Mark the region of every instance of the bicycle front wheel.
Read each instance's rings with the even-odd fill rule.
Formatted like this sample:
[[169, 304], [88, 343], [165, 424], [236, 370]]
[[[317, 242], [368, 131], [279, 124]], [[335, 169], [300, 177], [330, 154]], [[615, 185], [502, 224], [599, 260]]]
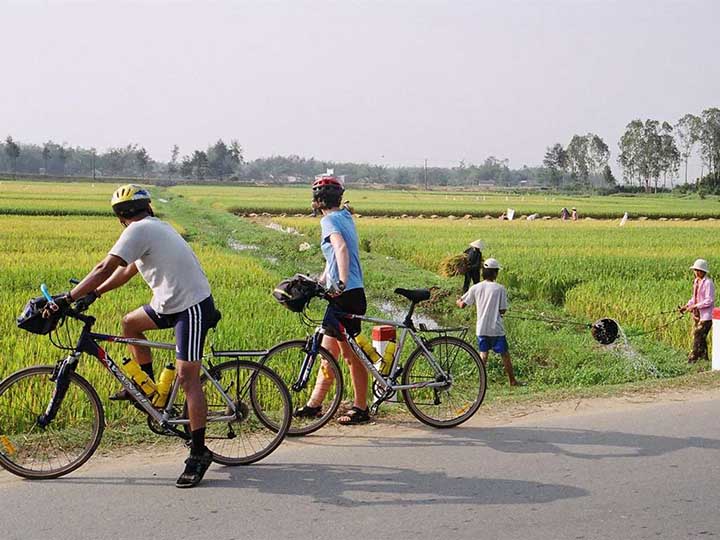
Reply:
[[[477, 410], [484, 399], [487, 381], [485, 368], [478, 354], [472, 346], [458, 338], [447, 336], [432, 339], [425, 343], [435, 361], [447, 376], [447, 383], [440, 387], [419, 387], [402, 391], [404, 400], [411, 413], [419, 420], [428, 425], [439, 428], [454, 427], [468, 420]], [[443, 381], [441, 374], [435, 369], [427, 355], [421, 348], [417, 348], [408, 358], [402, 378], [402, 384], [419, 384]]]
[[11, 473], [30, 479], [48, 479], [60, 477], [77, 469], [92, 456], [100, 442], [104, 429], [104, 411], [98, 395], [88, 381], [74, 372], [67, 374], [68, 389], [54, 419], [42, 428], [38, 418], [45, 412], [56, 388], [56, 383], [50, 380], [54, 370], [54, 366], [34, 366], [15, 372], [0, 383], [0, 465]]
[[[223, 391], [233, 402], [236, 410], [236, 418], [231, 421], [213, 421], [213, 418], [230, 415], [231, 410], [225, 398], [211, 380], [204, 376], [202, 382], [208, 408], [208, 422], [206, 428], [206, 444], [214, 455], [214, 461], [226, 465], [247, 465], [265, 458], [277, 448], [285, 437], [291, 422], [291, 400], [285, 385], [278, 375], [266, 367], [254, 362], [238, 360], [221, 363], [209, 370], [210, 376], [222, 387]], [[267, 426], [266, 419], [271, 419], [273, 427]]]
[[321, 409], [318, 415], [310, 417], [293, 417], [288, 436], [301, 436], [309, 434], [319, 429], [332, 419], [341, 403], [343, 391], [343, 377], [339, 366], [332, 354], [323, 347], [319, 347], [318, 353], [313, 370], [305, 387], [295, 390], [293, 386], [299, 378], [303, 361], [307, 355], [306, 348], [306, 340], [292, 340], [273, 347], [261, 362], [277, 373], [284, 381], [291, 395], [293, 412], [307, 404], [320, 377], [325, 393]]

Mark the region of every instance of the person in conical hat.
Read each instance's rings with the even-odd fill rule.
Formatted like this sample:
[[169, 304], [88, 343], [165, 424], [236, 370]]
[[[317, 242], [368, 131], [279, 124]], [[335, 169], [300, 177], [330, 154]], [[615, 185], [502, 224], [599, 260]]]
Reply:
[[463, 288], [463, 294], [469, 289], [470, 283], [475, 284], [480, 281], [480, 272], [483, 260], [482, 255], [482, 251], [484, 248], [484, 242], [478, 238], [469, 244], [470, 247], [464, 251], [468, 260], [468, 267], [465, 273]]

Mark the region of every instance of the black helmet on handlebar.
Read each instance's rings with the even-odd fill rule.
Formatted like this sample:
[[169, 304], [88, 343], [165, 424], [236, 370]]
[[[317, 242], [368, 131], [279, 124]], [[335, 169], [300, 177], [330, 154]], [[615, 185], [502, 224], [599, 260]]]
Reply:
[[313, 297], [318, 296], [322, 289], [312, 278], [302, 274], [295, 274], [292, 278], [286, 279], [280, 282], [274, 290], [272, 294], [276, 301], [291, 311], [299, 313], [303, 311]]

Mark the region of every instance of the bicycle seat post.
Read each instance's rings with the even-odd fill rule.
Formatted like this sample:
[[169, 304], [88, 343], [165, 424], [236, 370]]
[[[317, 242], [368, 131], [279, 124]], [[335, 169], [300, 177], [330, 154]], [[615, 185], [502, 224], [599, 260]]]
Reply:
[[412, 318], [416, 304], [416, 302], [412, 301], [411, 302], [410, 307], [404, 319], [403, 324], [409, 328], [415, 330], [414, 325], [412, 319]]

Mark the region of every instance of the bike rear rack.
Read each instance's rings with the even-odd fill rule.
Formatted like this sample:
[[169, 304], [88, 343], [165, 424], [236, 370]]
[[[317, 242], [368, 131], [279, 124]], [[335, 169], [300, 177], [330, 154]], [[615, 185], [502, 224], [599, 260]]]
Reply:
[[423, 323], [418, 324], [417, 333], [432, 333], [436, 334], [440, 337], [447, 337], [449, 336], [456, 337], [464, 341], [469, 329], [466, 327], [435, 328], [429, 328]]

